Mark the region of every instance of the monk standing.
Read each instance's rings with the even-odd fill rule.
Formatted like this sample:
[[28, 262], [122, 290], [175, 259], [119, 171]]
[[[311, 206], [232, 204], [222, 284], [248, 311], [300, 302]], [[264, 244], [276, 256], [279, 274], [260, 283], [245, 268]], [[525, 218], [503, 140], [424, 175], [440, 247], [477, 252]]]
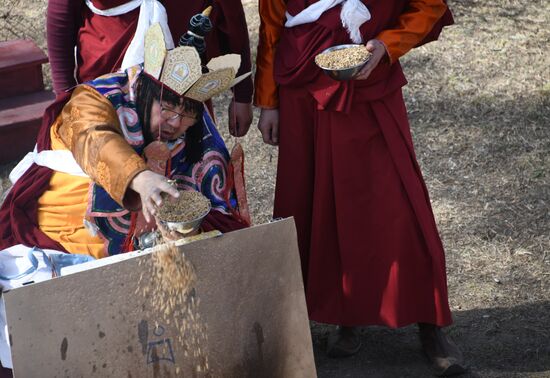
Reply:
[[[340, 326], [329, 336], [327, 353], [334, 357], [352, 355], [360, 349], [361, 343], [356, 327], [363, 325], [384, 325], [394, 328], [415, 323], [419, 325], [422, 344], [438, 375], [450, 375], [463, 372], [461, 353], [440, 328], [453, 323], [448, 303], [444, 251], [436, 226], [427, 192], [415, 155], [401, 88], [407, 83], [399, 63], [400, 57], [417, 45], [436, 39], [442, 27], [452, 23], [452, 18], [443, 0], [395, 0], [378, 2], [353, 0], [259, 0], [261, 21], [257, 63], [255, 104], [262, 109], [258, 126], [266, 143], [280, 147], [275, 195], [274, 217], [295, 217], [309, 314], [311, 320]], [[314, 63], [315, 56], [328, 47], [352, 42], [365, 44], [373, 57], [354, 80], [338, 82], [328, 77]]]

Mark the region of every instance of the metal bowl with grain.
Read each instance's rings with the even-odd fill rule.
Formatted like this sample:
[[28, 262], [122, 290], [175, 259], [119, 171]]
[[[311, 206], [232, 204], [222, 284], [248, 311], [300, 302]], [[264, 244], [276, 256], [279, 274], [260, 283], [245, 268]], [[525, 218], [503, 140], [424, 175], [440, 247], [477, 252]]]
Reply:
[[197, 230], [200, 226], [202, 221], [208, 214], [211, 209], [211, 205], [210, 200], [201, 193], [193, 190], [183, 190], [179, 192], [180, 196], [176, 199], [167, 197], [159, 211], [158, 216], [160, 223], [171, 231], [175, 231], [183, 235], [191, 233]]
[[357, 44], [342, 44], [325, 49], [315, 57], [315, 63], [329, 76], [335, 80], [342, 81], [354, 79], [369, 60], [372, 55], [366, 48], [365, 45]]

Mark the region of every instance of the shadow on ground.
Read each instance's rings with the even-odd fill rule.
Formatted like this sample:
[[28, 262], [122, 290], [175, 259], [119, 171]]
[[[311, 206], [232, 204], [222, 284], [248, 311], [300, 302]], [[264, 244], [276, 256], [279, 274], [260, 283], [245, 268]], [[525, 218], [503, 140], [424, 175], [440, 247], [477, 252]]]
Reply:
[[[493, 308], [454, 312], [455, 323], [447, 331], [463, 351], [469, 370], [463, 377], [514, 377], [520, 375], [524, 377], [550, 377], [550, 330], [549, 326], [550, 302], [540, 302], [511, 308]], [[410, 377], [431, 377], [432, 373], [420, 348], [416, 326], [411, 326], [396, 330], [391, 330], [380, 327], [365, 327], [362, 332], [363, 348], [356, 356], [343, 359], [332, 359], [325, 356], [324, 346], [330, 327], [316, 323], [312, 328], [316, 365], [319, 378], [327, 377], [360, 377], [383, 378]]]

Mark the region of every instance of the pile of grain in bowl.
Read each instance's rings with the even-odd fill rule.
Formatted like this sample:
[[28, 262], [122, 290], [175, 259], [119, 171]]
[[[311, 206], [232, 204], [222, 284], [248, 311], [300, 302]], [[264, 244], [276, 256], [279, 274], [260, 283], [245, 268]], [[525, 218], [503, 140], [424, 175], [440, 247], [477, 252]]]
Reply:
[[180, 196], [176, 199], [171, 197], [165, 199], [163, 205], [159, 210], [158, 216], [162, 221], [175, 222], [189, 222], [197, 219], [209, 211], [210, 207], [210, 200], [200, 193], [200, 192], [189, 190], [179, 192]]
[[322, 68], [334, 70], [344, 69], [353, 67], [365, 62], [372, 54], [368, 51], [364, 45], [356, 45], [358, 46], [353, 46], [335, 50], [317, 55], [315, 59], [316, 64]]

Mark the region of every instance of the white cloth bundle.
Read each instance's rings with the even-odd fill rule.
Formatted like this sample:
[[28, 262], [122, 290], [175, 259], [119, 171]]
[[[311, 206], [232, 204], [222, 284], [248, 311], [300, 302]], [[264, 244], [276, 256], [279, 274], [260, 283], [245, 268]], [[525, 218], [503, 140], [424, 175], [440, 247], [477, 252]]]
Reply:
[[83, 177], [88, 177], [82, 170], [74, 158], [73, 154], [67, 150], [48, 150], [37, 152], [37, 146], [35, 145], [34, 151], [27, 154], [13, 169], [9, 175], [10, 180], [14, 185], [19, 179], [30, 167], [34, 163], [40, 166], [46, 167], [56, 171]]
[[359, 0], [321, 0], [313, 4], [294, 16], [290, 15], [287, 11], [286, 16], [287, 20], [284, 27], [292, 27], [317, 21], [323, 13], [337, 5], [344, 3], [340, 15], [342, 23], [348, 32], [351, 40], [355, 43], [362, 43], [363, 41], [359, 28], [365, 22], [371, 19], [371, 15], [367, 7]]
[[[80, 264], [91, 261], [96, 261], [89, 255], [69, 254], [59, 251], [46, 249], [32, 248], [19, 244], [0, 251], [0, 291], [5, 291], [23, 286], [28, 283], [36, 283], [52, 279], [52, 271], [61, 276], [62, 268]], [[7, 321], [4, 299], [0, 295], [0, 362], [4, 368], [13, 368], [9, 338], [9, 331]], [[32, 308], [33, 304], [29, 302], [28, 307]]]

